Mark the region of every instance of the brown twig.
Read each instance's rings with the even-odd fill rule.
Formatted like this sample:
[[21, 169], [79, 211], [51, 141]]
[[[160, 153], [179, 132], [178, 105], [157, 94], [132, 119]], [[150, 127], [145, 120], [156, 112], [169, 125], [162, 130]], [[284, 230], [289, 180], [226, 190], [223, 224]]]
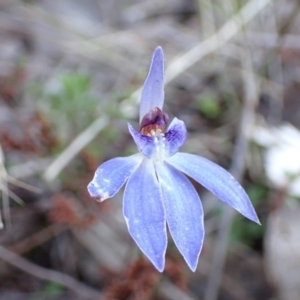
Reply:
[[12, 246], [9, 248], [14, 252], [20, 254], [29, 251], [34, 248], [44, 243], [53, 237], [58, 235], [67, 229], [68, 227], [65, 226], [61, 224], [57, 224], [55, 223], [35, 233], [16, 243]]
[[0, 247], [0, 258], [10, 264], [34, 276], [45, 280], [54, 282], [66, 287], [71, 290], [85, 299], [97, 300], [101, 299], [101, 293], [89, 287], [73, 278], [68, 275], [55, 271], [46, 269], [36, 265], [23, 258], [1, 246]]

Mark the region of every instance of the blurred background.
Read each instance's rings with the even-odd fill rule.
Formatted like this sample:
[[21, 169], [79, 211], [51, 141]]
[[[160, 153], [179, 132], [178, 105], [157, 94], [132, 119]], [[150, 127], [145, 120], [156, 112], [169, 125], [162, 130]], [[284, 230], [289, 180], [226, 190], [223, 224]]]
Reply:
[[[300, 2], [296, 0], [93, 0], [0, 0], [0, 175], [1, 203], [0, 262], [0, 299], [9, 300], [83, 299], [170, 300], [254, 300], [300, 300], [300, 294], [300, 64]], [[89, 197], [86, 187], [98, 165], [111, 158], [135, 153], [137, 148], [126, 130], [128, 120], [137, 128], [140, 89], [146, 77], [153, 51], [159, 44], [164, 48], [166, 69], [165, 104], [164, 109], [171, 118], [175, 116], [184, 121], [188, 130], [188, 139], [182, 150], [211, 159], [230, 171], [242, 184], [251, 198], [262, 224], [258, 226], [233, 212], [197, 183], [193, 182], [204, 204], [206, 237], [196, 273], [190, 272], [171, 239], [168, 246], [165, 271], [160, 275], [141, 253], [129, 235], [122, 214], [122, 192], [100, 204]]]

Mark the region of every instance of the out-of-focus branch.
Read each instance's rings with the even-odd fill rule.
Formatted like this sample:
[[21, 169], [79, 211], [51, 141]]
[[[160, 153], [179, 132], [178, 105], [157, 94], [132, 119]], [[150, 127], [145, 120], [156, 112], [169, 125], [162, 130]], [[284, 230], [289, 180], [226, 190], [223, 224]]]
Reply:
[[[165, 82], [166, 84], [170, 82], [189, 68], [207, 55], [215, 51], [221, 47], [229, 41], [249, 22], [263, 9], [272, 1], [270, 0], [252, 0], [247, 3], [235, 16], [226, 23], [212, 36], [201, 42], [191, 49], [182, 55], [175, 58], [169, 65], [166, 70], [165, 75]], [[132, 97], [136, 105], [138, 101], [138, 96], [141, 92], [141, 88], [136, 90], [129, 99]], [[124, 100], [128, 102], [128, 99]]]
[[54, 160], [44, 173], [44, 178], [48, 181], [52, 181], [61, 171], [87, 144], [93, 140], [98, 133], [100, 131], [109, 123], [108, 119], [104, 115], [99, 118], [90, 125], [90, 126], [77, 136], [69, 146]]
[[200, 18], [201, 24], [202, 36], [205, 38], [212, 36], [216, 31], [216, 26], [214, 17], [213, 4], [211, 0], [197, 0], [198, 8], [198, 13]]
[[[255, 108], [258, 101], [258, 89], [252, 67], [251, 55], [247, 48], [243, 48], [241, 52], [241, 61], [244, 72], [242, 72], [244, 84], [244, 102], [240, 124], [239, 131], [234, 150], [232, 166], [231, 166], [230, 171], [237, 180], [241, 181], [245, 168], [246, 156], [250, 135], [255, 122]], [[222, 274], [227, 252], [227, 246], [228, 238], [231, 228], [235, 212], [230, 206], [225, 206], [220, 225], [212, 261], [212, 266], [209, 277], [206, 291], [205, 300], [216, 300], [218, 296], [219, 288], [221, 281]]]
[[[13, 178], [18, 179], [29, 177], [34, 175], [37, 174], [41, 173], [51, 164], [52, 158], [47, 157], [43, 158], [37, 157], [33, 160], [32, 160], [12, 166], [8, 168], [8, 174], [10, 174]], [[13, 183], [15, 182], [10, 182]]]
[[21, 254], [30, 250], [47, 241], [53, 237], [58, 235], [62, 233], [64, 231], [68, 229], [68, 227], [58, 223], [53, 223], [47, 227], [29, 236], [9, 247], [12, 251], [18, 254]]
[[[281, 88], [277, 91], [276, 98], [272, 101], [272, 105], [270, 105], [270, 113], [268, 117], [268, 123], [274, 125], [274, 126], [279, 124], [282, 118], [283, 105], [284, 97], [284, 90], [283, 86], [284, 82], [282, 64], [281, 55], [276, 55], [272, 61], [267, 65], [269, 78], [275, 82], [277, 82]], [[273, 11], [270, 15], [269, 25], [274, 33], [278, 33], [278, 26], [276, 21], [275, 12], [274, 2], [271, 6]], [[283, 44], [283, 38], [278, 36], [278, 43], [277, 47], [279, 48], [279, 43]]]
[[76, 280], [68, 275], [55, 271], [46, 269], [36, 265], [26, 260], [12, 252], [1, 246], [0, 247], [0, 258], [10, 264], [34, 276], [45, 280], [54, 282], [64, 286], [70, 289], [82, 297], [86, 299], [97, 300], [101, 300], [101, 294], [95, 290], [91, 288]]
[[[7, 194], [8, 189], [6, 180], [7, 174], [4, 163], [5, 163], [5, 160], [1, 145], [0, 143], [0, 192], [2, 200], [4, 219], [10, 226], [11, 223], [9, 211], [9, 198]], [[4, 224], [2, 219], [1, 210], [0, 208], [0, 229], [4, 229]]]
[[250, 21], [263, 9], [272, 1], [270, 0], [252, 0], [247, 3], [237, 14], [217, 31], [214, 35], [200, 43], [190, 50], [170, 63], [169, 67], [166, 70], [165, 79], [166, 84], [171, 81], [194, 64], [207, 55], [221, 47], [237, 34], [246, 24]]

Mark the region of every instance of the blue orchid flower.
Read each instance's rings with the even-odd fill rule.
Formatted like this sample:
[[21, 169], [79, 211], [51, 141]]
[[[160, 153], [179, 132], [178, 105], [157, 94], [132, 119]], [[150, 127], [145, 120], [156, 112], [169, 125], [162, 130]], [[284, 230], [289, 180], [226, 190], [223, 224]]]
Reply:
[[94, 178], [88, 186], [90, 195], [100, 201], [113, 197], [120, 189], [126, 183], [123, 201], [123, 212], [130, 234], [138, 246], [160, 272], [164, 270], [166, 248], [167, 248], [167, 224], [170, 233], [179, 251], [192, 271], [196, 269], [204, 238], [203, 209], [198, 193], [185, 175], [194, 179], [223, 201], [254, 222], [259, 223], [256, 213], [245, 191], [229, 172], [216, 164], [202, 157], [190, 154], [178, 152], [185, 141], [187, 132], [184, 122], [176, 118], [168, 126], [168, 115], [163, 112], [164, 92], [164, 57], [162, 48], [158, 47], [154, 52], [149, 72], [142, 90], [140, 106], [140, 126], [138, 132], [128, 123], [128, 128], [137, 146], [139, 153], [128, 157], [118, 157], [105, 162], [96, 170]]

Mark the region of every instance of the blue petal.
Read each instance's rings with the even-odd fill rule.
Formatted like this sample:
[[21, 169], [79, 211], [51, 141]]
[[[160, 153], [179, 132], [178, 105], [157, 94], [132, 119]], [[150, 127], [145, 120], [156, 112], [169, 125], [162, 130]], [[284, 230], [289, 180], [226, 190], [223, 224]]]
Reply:
[[128, 123], [128, 127], [129, 131], [133, 138], [137, 146], [139, 151], [145, 156], [149, 158], [152, 158], [154, 155], [155, 157], [156, 150], [155, 146], [154, 137], [153, 136], [149, 136], [143, 135], [137, 131]]
[[168, 150], [168, 156], [171, 156], [178, 152], [179, 148], [185, 143], [187, 131], [184, 122], [176, 118], [174, 118], [165, 134], [166, 142]]
[[140, 123], [143, 118], [145, 114], [147, 114], [151, 110], [156, 107], [162, 109], [164, 100], [164, 91], [163, 87], [164, 83], [164, 56], [163, 51], [161, 47], [157, 47], [154, 51], [151, 64], [148, 75], [144, 84], [142, 91], [141, 99], [140, 104]]
[[184, 143], [186, 138], [186, 128], [183, 121], [181, 121], [176, 118], [175, 117], [168, 129], [168, 130], [165, 134], [157, 133], [156, 135], [150, 136], [144, 135], [137, 131], [128, 123], [128, 127], [129, 131], [133, 138], [140, 152], [145, 156], [151, 159], [159, 160], [163, 160], [168, 157], [175, 154]]
[[89, 184], [87, 188], [91, 196], [100, 200], [101, 201], [114, 196], [120, 189], [124, 184], [129, 177], [137, 168], [141, 163], [143, 158], [140, 154], [136, 154], [131, 156], [122, 158], [120, 157], [112, 159], [106, 162], [99, 166], [95, 173], [93, 180]]
[[202, 157], [190, 154], [182, 153], [178, 153], [166, 160], [166, 161], [173, 166], [186, 174], [201, 184], [223, 201], [231, 206], [246, 217], [259, 224], [259, 221], [255, 211], [247, 194], [241, 186], [233, 177], [230, 173], [218, 165]]
[[139, 167], [132, 175], [129, 179], [125, 189], [123, 211], [128, 227], [129, 232], [139, 247], [161, 273], [164, 269], [165, 257], [165, 253], [167, 245], [166, 220], [160, 188], [155, 173], [153, 162], [145, 158], [143, 162]]
[[159, 182], [161, 186], [166, 214], [168, 226], [171, 234], [177, 247], [183, 256], [188, 265], [193, 272], [196, 269], [204, 238], [203, 212], [202, 205], [199, 197], [195, 189], [188, 179], [184, 175], [168, 164], [159, 162], [160, 163], [156, 163], [156, 170]]

